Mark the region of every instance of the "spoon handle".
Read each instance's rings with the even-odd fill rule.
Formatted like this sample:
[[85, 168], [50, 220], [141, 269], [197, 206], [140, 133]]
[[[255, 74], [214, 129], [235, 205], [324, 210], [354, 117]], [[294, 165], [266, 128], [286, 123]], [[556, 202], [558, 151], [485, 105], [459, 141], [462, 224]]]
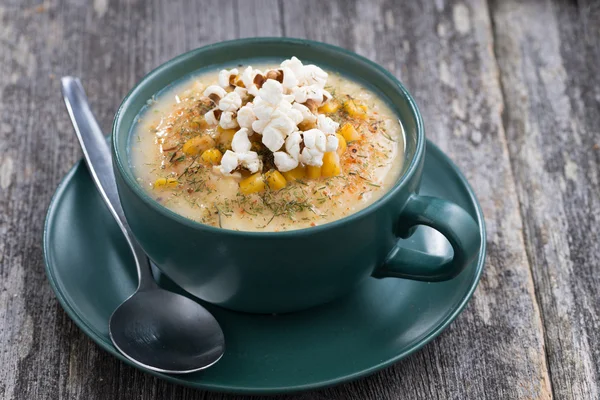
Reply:
[[113, 216], [124, 235], [133, 253], [138, 272], [139, 282], [138, 290], [153, 288], [156, 284], [152, 276], [148, 257], [136, 240], [126, 220], [118, 195], [109, 145], [90, 109], [86, 95], [79, 79], [67, 76], [61, 79], [63, 97], [82, 150], [89, 172], [104, 202]]

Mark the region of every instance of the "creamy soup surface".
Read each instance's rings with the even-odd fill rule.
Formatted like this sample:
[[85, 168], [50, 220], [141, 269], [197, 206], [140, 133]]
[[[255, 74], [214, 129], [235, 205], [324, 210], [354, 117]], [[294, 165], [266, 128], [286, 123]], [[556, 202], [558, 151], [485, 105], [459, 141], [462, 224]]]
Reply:
[[[166, 89], [150, 100], [132, 128], [130, 140], [130, 162], [139, 184], [157, 201], [178, 214], [207, 225], [241, 231], [285, 231], [321, 225], [355, 213], [376, 201], [394, 185], [402, 171], [404, 147], [402, 127], [396, 115], [382, 99], [359, 83], [329, 71], [323, 76], [317, 67], [315, 74], [299, 62], [284, 70], [276, 62], [238, 66], [226, 73], [218, 70], [193, 76]], [[285, 127], [274, 117], [278, 104], [280, 109], [298, 109], [303, 116], [288, 111], [290, 118], [295, 119], [293, 128]], [[305, 88], [291, 87], [292, 69], [301, 81], [306, 72]], [[271, 105], [263, 100], [278, 96]]]

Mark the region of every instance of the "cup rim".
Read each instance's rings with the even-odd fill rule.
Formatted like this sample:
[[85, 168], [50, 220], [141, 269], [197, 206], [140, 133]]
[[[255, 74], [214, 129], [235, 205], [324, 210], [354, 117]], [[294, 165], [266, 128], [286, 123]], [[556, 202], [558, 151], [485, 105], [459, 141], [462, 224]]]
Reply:
[[[267, 37], [254, 37], [252, 38], [236, 39], [218, 42], [197, 48], [184, 53], [169, 60], [155, 68], [136, 83], [123, 99], [115, 115], [112, 126], [111, 145], [113, 161], [127, 186], [145, 203], [155, 211], [166, 217], [191, 228], [215, 234], [223, 234], [256, 238], [264, 237], [268, 238], [284, 236], [293, 236], [314, 234], [332, 229], [360, 219], [372, 213], [392, 200], [398, 192], [401, 192], [406, 184], [417, 171], [419, 162], [425, 154], [425, 137], [422, 116], [413, 97], [404, 86], [391, 72], [369, 59], [354, 52], [341, 47], [321, 42], [297, 38]], [[266, 42], [275, 43], [287, 43], [293, 45], [308, 45], [325, 49], [358, 59], [369, 68], [375, 69], [391, 80], [395, 85], [395, 89], [399, 91], [407, 101], [416, 122], [416, 148], [408, 167], [391, 189], [370, 205], [352, 214], [336, 220], [312, 227], [275, 232], [271, 231], [240, 231], [203, 224], [175, 212], [159, 203], [148, 194], [134, 178], [132, 172], [127, 170], [123, 164], [129, 162], [120, 157], [117, 147], [117, 133], [124, 113], [130, 99], [141, 85], [174, 66], [191, 58], [197, 54], [205, 51], [228, 47], [234, 44], [261, 44]]]

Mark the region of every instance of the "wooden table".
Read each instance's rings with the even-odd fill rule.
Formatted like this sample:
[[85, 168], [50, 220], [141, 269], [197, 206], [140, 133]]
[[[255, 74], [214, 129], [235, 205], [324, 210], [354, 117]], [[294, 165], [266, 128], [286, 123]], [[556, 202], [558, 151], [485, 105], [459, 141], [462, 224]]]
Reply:
[[0, 399], [238, 399], [242, 397], [200, 392], [166, 383], [128, 366], [102, 351], [78, 329], [59, 306], [45, 277], [40, 237], [47, 205], [60, 179], [81, 155], [60, 96], [59, 77], [67, 73], [80, 76], [103, 129], [108, 132], [116, 108], [127, 91], [148, 71], [177, 54], [213, 42], [247, 36], [280, 36], [304, 37], [340, 45], [373, 59], [397, 75], [415, 96], [423, 113], [428, 137], [446, 151], [466, 174], [481, 201], [487, 221], [489, 251], [484, 276], [466, 311], [437, 339], [411, 357], [368, 378], [329, 389], [284, 398], [296, 399], [600, 399], [600, 166], [600, 1], [529, 0], [396, 2], [392, 0], [332, 1], [188, 1], [49, 0], [45, 2], [4, 0], [0, 10]]

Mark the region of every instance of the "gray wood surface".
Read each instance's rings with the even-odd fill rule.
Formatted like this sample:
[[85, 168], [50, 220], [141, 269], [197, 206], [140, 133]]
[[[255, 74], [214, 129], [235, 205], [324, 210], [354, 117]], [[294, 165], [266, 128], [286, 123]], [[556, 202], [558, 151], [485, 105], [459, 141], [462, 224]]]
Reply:
[[504, 118], [526, 240], [526, 250], [533, 274], [537, 297], [542, 311], [548, 368], [551, 373], [552, 388], [556, 397], [580, 399], [599, 398], [600, 364], [600, 307], [599, 286], [600, 248], [598, 244], [600, 223], [600, 81], [598, 75], [600, 60], [600, 2], [582, 1], [576, 6], [567, 2], [540, 1], [527, 3], [501, 0], [492, 5], [492, 14], [497, 33], [495, 47], [501, 72], [501, 80], [505, 102]]
[[106, 132], [122, 96], [148, 71], [177, 54], [213, 42], [240, 37], [280, 35], [315, 39], [346, 47], [374, 60], [396, 74], [415, 96], [424, 116], [428, 137], [442, 147], [464, 171], [476, 191], [486, 216], [489, 251], [484, 276], [468, 308], [440, 337], [409, 358], [370, 377], [336, 387], [281, 398], [302, 399], [595, 399], [600, 397], [599, 293], [600, 159], [600, 3], [592, 1], [428, 1], [233, 1], [51, 0], [44, 2], [3, 0], [0, 9], [0, 399], [242, 399], [238, 396], [202, 392], [166, 383], [125, 365], [101, 350], [70, 321], [54, 297], [43, 271], [41, 233], [45, 211], [57, 183], [80, 156], [60, 95], [58, 77], [67, 74], [81, 76], [96, 115]]

